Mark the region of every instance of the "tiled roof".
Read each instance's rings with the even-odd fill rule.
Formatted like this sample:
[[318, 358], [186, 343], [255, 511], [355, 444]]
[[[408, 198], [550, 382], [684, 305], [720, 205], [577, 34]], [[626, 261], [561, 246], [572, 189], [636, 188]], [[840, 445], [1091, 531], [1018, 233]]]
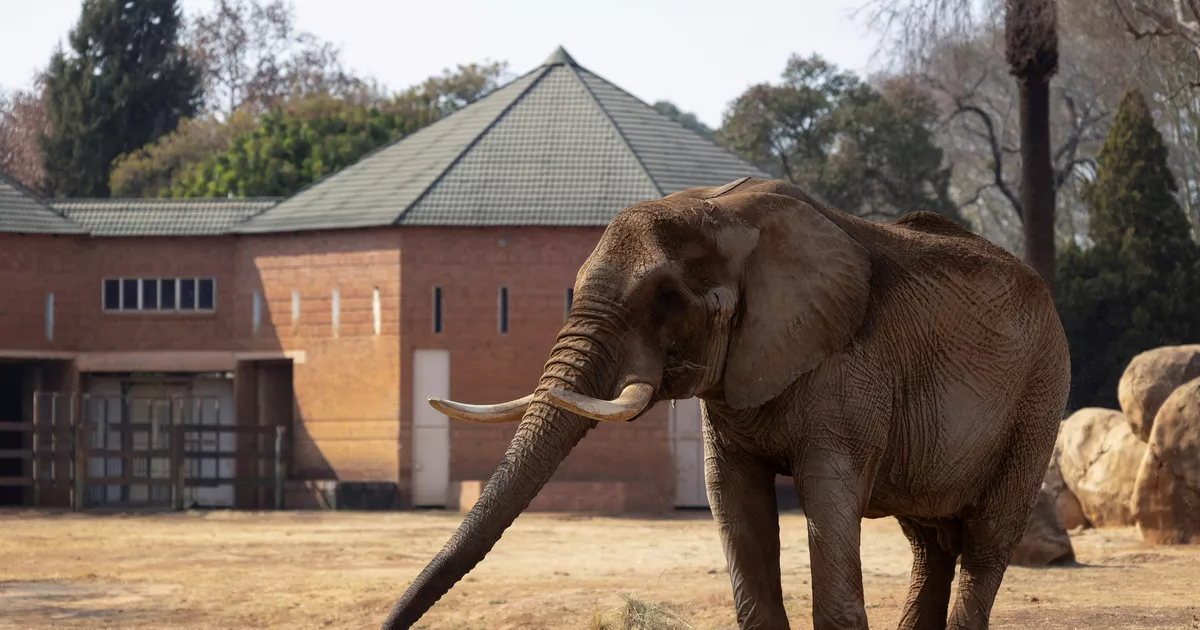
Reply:
[[47, 205], [43, 199], [4, 173], [0, 171], [0, 232], [19, 233], [79, 234], [84, 232], [83, 228], [73, 223]]
[[198, 198], [176, 199], [141, 198], [84, 199], [55, 200], [51, 202], [54, 208], [85, 228], [92, 236], [195, 236], [225, 234], [234, 225], [278, 203], [278, 198]]
[[465, 108], [417, 132], [373, 152], [347, 168], [322, 179], [266, 211], [232, 228], [236, 232], [264, 232], [391, 225], [485, 226], [492, 225], [604, 225], [625, 206], [695, 186], [722, 185], [744, 176], [769, 177], [758, 169], [577, 64], [561, 47], [542, 65]]

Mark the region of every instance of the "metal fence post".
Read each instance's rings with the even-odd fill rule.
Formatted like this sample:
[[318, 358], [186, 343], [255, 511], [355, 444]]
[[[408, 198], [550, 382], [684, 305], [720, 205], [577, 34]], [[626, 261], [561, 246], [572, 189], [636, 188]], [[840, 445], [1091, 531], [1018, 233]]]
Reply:
[[180, 400], [180, 412], [178, 416], [172, 413], [171, 436], [171, 447], [172, 455], [170, 459], [173, 485], [172, 509], [177, 510], [182, 510], [184, 501], [184, 468], [185, 464], [183, 442], [184, 437], [183, 410], [183, 402]]
[[87, 424], [84, 412], [86, 401], [81, 397], [79, 404], [79, 414], [75, 414], [74, 394], [72, 396], [71, 413], [74, 427], [73, 450], [74, 460], [72, 473], [73, 487], [72, 507], [74, 511], [82, 511], [84, 506], [84, 499], [86, 487], [85, 480], [86, 476], [88, 443], [89, 433], [87, 429]]
[[276, 426], [274, 448], [275, 504], [275, 508], [281, 511], [284, 507], [284, 469], [282, 453], [283, 449], [283, 439], [285, 431], [285, 427], [281, 426]]
[[35, 508], [40, 507], [40, 477], [39, 454], [39, 397], [37, 392], [33, 393], [33, 406], [31, 456], [31, 467], [33, 498], [33, 504]]
[[57, 421], [57, 405], [58, 393], [51, 393], [50, 443], [50, 476], [51, 488], [56, 488], [57, 484]]

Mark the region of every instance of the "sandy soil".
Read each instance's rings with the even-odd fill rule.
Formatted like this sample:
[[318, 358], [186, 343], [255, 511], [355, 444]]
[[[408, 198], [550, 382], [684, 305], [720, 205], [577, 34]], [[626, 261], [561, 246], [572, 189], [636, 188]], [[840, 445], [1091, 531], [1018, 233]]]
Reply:
[[[83, 515], [67, 513], [0, 512], [0, 628], [88, 627], [155, 628], [377, 628], [397, 597], [458, 525], [461, 515], [431, 512], [363, 513], [299, 512], [263, 513], [219, 512], [152, 515]], [[715, 530], [706, 512], [654, 520], [545, 515], [523, 515], [484, 561], [423, 619], [423, 629], [586, 628], [594, 612], [620, 605], [622, 593], [682, 606], [701, 629], [733, 628], [732, 599]], [[992, 628], [1083, 629], [1200, 628], [1200, 548], [1149, 548], [1141, 544], [1133, 529], [1085, 532], [1073, 537], [1080, 566], [1048, 569], [1010, 568], [996, 604]], [[866, 598], [872, 628], [894, 628], [903, 602], [911, 560], [907, 543], [893, 520], [865, 521], [862, 549]], [[811, 628], [811, 597], [804, 518], [798, 514], [782, 517], [784, 589], [794, 628]]]

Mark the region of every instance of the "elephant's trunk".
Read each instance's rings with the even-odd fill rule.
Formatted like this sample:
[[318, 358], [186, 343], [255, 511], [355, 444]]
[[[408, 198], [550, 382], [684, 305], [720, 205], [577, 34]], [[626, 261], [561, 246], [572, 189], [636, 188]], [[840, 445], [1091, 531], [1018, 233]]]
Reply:
[[572, 449], [597, 422], [572, 413], [568, 413], [547, 404], [545, 392], [554, 387], [595, 397], [608, 397], [616, 384], [611, 356], [589, 335], [570, 334], [567, 325], [553, 350], [538, 388], [504, 457], [475, 504], [456, 532], [410, 585], [394, 607], [382, 627], [386, 630], [408, 629], [455, 584], [478, 564], [498, 541], [504, 532], [537, 495]]

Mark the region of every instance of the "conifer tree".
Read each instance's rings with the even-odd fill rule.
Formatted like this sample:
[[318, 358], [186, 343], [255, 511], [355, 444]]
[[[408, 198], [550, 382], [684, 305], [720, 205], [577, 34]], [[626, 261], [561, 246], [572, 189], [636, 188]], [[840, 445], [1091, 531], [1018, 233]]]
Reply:
[[1090, 228], [1093, 245], [1086, 250], [1072, 245], [1060, 254], [1056, 299], [1071, 348], [1073, 378], [1070, 408], [1097, 406], [1116, 408], [1117, 385], [1122, 372], [1135, 354], [1158, 346], [1200, 342], [1200, 248], [1191, 235], [1188, 219], [1174, 196], [1176, 183], [1167, 163], [1167, 150], [1142, 93], [1132, 89], [1124, 95], [1105, 143], [1098, 156], [1096, 177], [1086, 188], [1082, 197], [1089, 206]]
[[48, 132], [41, 137], [45, 171], [44, 190], [50, 197], [108, 196], [110, 163], [115, 157], [144, 145], [173, 130], [181, 117], [194, 115], [201, 95], [200, 76], [180, 44], [181, 16], [176, 0], [84, 0], [79, 21], [69, 35], [70, 53], [59, 49], [52, 57], [45, 76]]

